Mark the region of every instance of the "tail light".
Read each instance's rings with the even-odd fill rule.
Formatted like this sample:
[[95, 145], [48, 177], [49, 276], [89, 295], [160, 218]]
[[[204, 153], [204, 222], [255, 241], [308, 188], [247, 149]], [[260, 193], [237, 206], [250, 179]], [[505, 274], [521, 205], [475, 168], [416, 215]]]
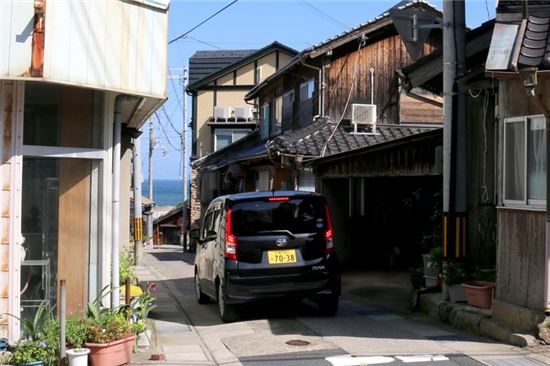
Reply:
[[232, 210], [228, 209], [226, 217], [225, 238], [225, 255], [227, 259], [234, 260], [238, 260], [237, 253], [237, 237], [233, 234], [232, 229]]
[[332, 253], [334, 249], [333, 233], [333, 229], [331, 217], [330, 212], [328, 205], [325, 205], [325, 212], [327, 225], [326, 226], [325, 234], [326, 248], [325, 253], [328, 254]]

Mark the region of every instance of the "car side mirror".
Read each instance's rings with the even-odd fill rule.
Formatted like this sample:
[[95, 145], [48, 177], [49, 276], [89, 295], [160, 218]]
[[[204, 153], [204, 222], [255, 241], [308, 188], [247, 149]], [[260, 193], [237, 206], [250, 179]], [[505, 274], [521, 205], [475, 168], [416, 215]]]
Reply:
[[190, 238], [195, 240], [199, 240], [200, 236], [199, 229], [192, 229], [189, 234]]
[[214, 231], [209, 231], [205, 237], [202, 241], [205, 242], [215, 240], [217, 237], [217, 233]]

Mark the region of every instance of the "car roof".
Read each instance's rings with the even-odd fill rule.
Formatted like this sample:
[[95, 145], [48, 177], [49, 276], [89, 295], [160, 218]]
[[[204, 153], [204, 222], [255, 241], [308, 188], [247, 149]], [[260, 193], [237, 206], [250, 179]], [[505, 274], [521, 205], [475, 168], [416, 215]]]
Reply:
[[322, 196], [317, 193], [305, 191], [264, 191], [260, 192], [250, 192], [234, 194], [224, 196], [216, 198], [215, 201], [222, 200], [229, 200], [235, 202], [243, 201], [247, 200], [260, 199], [276, 196], [301, 197], [308, 196], [314, 197], [315, 196]]

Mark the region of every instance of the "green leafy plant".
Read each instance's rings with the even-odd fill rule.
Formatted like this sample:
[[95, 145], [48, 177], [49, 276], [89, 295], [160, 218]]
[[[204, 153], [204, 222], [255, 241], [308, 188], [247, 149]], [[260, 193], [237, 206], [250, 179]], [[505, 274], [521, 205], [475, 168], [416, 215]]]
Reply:
[[13, 363], [13, 355], [12, 353], [8, 351], [5, 351], [0, 353], [0, 365], [9, 365]]
[[44, 324], [42, 325], [40, 341], [46, 344], [46, 357], [44, 360], [45, 365], [57, 365], [57, 358], [59, 354], [60, 346], [60, 324], [58, 320], [51, 318], [45, 320]]
[[460, 263], [450, 260], [448, 260], [443, 263], [443, 279], [446, 284], [450, 286], [463, 283], [471, 279], [472, 278], [471, 273], [468, 269], [466, 263]]
[[50, 306], [48, 301], [44, 300], [39, 306], [36, 311], [34, 318], [32, 320], [20, 318], [11, 314], [8, 315], [19, 320], [23, 328], [24, 337], [33, 340], [37, 340], [41, 338], [42, 334], [42, 328], [46, 321], [54, 320], [53, 309], [55, 308]]
[[77, 313], [74, 313], [67, 317], [66, 326], [66, 337], [67, 341], [74, 349], [78, 350], [83, 347], [84, 343], [86, 342], [89, 323], [88, 319], [82, 315]]
[[441, 270], [443, 263], [443, 252], [442, 247], [435, 247], [433, 248], [432, 248], [429, 254], [430, 254], [430, 259], [433, 266], [438, 269]]
[[134, 257], [130, 249], [125, 249], [121, 251], [119, 259], [119, 275], [120, 285], [124, 284], [126, 279], [130, 279], [131, 283], [136, 283], [137, 279], [135, 272], [135, 264]]
[[126, 319], [122, 313], [119, 313], [111, 309], [105, 309], [100, 312], [97, 318], [90, 320], [90, 323], [87, 328], [87, 342], [96, 343], [106, 343], [122, 339], [132, 334], [132, 324]]
[[19, 342], [13, 355], [12, 360], [17, 364], [24, 364], [33, 362], [42, 361], [46, 362], [48, 358], [47, 345], [45, 342], [36, 340], [27, 339]]

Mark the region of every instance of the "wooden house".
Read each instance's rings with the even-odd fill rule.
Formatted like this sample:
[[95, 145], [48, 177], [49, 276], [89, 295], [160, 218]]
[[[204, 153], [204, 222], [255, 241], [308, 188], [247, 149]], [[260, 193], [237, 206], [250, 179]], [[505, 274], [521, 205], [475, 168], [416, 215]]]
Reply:
[[[192, 160], [200, 159], [233, 143], [244, 137], [257, 127], [257, 115], [252, 105], [246, 103], [244, 97], [253, 87], [286, 65], [297, 52], [290, 48], [278, 42], [274, 42], [258, 50], [233, 50], [199, 51], [190, 58], [190, 83], [185, 91], [192, 96], [192, 117], [191, 122], [193, 134], [192, 145]], [[220, 191], [208, 183], [210, 178], [200, 175], [198, 171], [192, 170], [192, 180], [199, 180], [201, 184], [191, 184], [191, 224], [195, 226], [200, 218], [204, 203], [212, 198]]]
[[[441, 185], [441, 175], [437, 158], [441, 143], [442, 108], [440, 99], [420, 90], [404, 90], [396, 71], [413, 62], [395, 26], [390, 9], [374, 19], [301, 52], [285, 66], [252, 89], [244, 98], [250, 102], [256, 101], [259, 112], [258, 129], [245, 139], [195, 162], [195, 167], [211, 177], [211, 183], [221, 193], [254, 190], [289, 189], [314, 190], [326, 194], [335, 213], [337, 249], [342, 261], [351, 264], [367, 263], [360, 254], [370, 252], [371, 265], [385, 268], [407, 265], [408, 251], [417, 252], [420, 261], [420, 249], [414, 248], [416, 237], [384, 239], [382, 229], [371, 235], [367, 244], [364, 239], [364, 226], [376, 227], [376, 219], [383, 219], [388, 231], [392, 222], [402, 222], [403, 203], [424, 186], [422, 197], [435, 201]], [[441, 18], [441, 13], [425, 1], [412, 0], [400, 2], [392, 8], [433, 15], [435, 21]], [[420, 46], [420, 56], [429, 54], [440, 46], [441, 32], [435, 29]], [[362, 110], [371, 116], [368, 125], [352, 125], [359, 117], [354, 110]], [[396, 188], [406, 186], [403, 196], [395, 197]], [[426, 218], [428, 209], [424, 208], [422, 217]], [[390, 203], [379, 203], [387, 197]]]
[[[550, 3], [539, 1], [526, 1], [522, 2], [502, 0], [498, 4], [496, 21], [485, 69], [487, 76], [498, 89], [496, 113], [498, 117], [496, 142], [497, 150], [496, 208], [497, 222], [497, 276], [496, 299], [492, 313], [500, 314], [516, 326], [527, 325], [533, 330], [544, 317], [550, 315], [550, 223], [547, 196], [549, 179], [547, 165], [550, 82], [548, 75], [550, 68], [546, 46], [550, 40]], [[550, 340], [547, 334], [545, 340]]]

